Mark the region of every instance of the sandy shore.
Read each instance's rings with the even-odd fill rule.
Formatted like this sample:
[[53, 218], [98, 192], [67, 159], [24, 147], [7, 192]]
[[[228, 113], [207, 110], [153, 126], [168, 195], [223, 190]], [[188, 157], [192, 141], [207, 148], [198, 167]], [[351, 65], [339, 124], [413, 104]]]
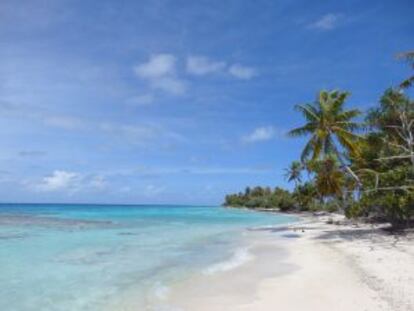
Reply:
[[238, 265], [223, 266], [219, 273], [205, 271], [174, 286], [160, 305], [160, 310], [174, 310], [197, 311], [231, 311], [243, 310], [247, 311], [288, 310], [342, 310], [365, 311], [388, 310], [392, 311], [407, 310], [414, 310], [414, 238], [405, 236], [392, 236], [377, 227], [369, 225], [337, 224], [326, 224], [329, 219], [343, 221], [343, 216], [304, 216], [301, 223], [281, 228], [269, 228], [257, 230], [247, 233], [245, 249], [249, 251]]

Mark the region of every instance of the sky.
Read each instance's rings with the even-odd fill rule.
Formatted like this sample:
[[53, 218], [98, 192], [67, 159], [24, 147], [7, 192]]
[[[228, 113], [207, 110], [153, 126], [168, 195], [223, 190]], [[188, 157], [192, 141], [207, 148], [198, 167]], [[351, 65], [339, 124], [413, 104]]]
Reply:
[[410, 0], [379, 1], [237, 0], [197, 0], [80, 1], [0, 0], [0, 202], [37, 202], [154, 204], [220, 204], [225, 194], [256, 185], [293, 187], [284, 180], [284, 168], [299, 157], [304, 140], [288, 138], [286, 133], [303, 122], [293, 105], [313, 101], [320, 89], [339, 89], [352, 92], [347, 105], [365, 110], [376, 104], [385, 89], [397, 84], [410, 74], [410, 67], [395, 58], [396, 53], [414, 49], [414, 2]]

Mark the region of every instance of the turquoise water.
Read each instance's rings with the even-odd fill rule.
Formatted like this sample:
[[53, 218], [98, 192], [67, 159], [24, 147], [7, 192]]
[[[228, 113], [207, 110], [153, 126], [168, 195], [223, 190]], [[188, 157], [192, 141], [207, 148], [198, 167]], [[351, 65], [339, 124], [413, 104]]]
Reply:
[[212, 267], [220, 267], [220, 263], [234, 257], [235, 252], [239, 251], [240, 239], [247, 228], [285, 223], [295, 220], [291, 217], [241, 210], [215, 207], [166, 206], [70, 205], [34, 205], [2, 204], [0, 208], [0, 310], [17, 311], [103, 310], [126, 292], [136, 292], [137, 300], [150, 305], [151, 297], [159, 295], [169, 284], [198, 271], [210, 271]]

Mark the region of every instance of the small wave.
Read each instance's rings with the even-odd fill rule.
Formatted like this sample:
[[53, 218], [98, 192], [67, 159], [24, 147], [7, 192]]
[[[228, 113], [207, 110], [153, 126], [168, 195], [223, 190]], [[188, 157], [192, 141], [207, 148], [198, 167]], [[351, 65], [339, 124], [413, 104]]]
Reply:
[[232, 270], [254, 259], [254, 255], [250, 253], [248, 248], [242, 248], [237, 250], [236, 250], [233, 256], [228, 260], [214, 264], [209, 267], [203, 271], [203, 274], [207, 275], [211, 275], [219, 272], [223, 272], [227, 271]]
[[153, 293], [155, 297], [159, 300], [163, 300], [167, 299], [170, 292], [170, 288], [167, 286], [161, 283], [156, 283], [155, 287], [154, 285]]

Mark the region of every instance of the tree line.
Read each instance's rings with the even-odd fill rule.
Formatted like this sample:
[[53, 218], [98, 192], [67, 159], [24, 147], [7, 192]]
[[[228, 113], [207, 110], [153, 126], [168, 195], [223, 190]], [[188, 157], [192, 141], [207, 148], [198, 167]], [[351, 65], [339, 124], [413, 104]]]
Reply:
[[[357, 109], [346, 109], [345, 105], [350, 95], [349, 92], [337, 90], [321, 90], [316, 99], [312, 102], [294, 106], [295, 110], [303, 116], [304, 124], [288, 133], [290, 137], [308, 137], [298, 160], [292, 162], [286, 170], [285, 178], [296, 185], [292, 192], [278, 187], [274, 189], [258, 187], [246, 188], [244, 192], [227, 195], [224, 204], [228, 206], [235, 206], [271, 208], [278, 208], [282, 210], [343, 210], [347, 217], [363, 217], [387, 221], [396, 226], [407, 226], [412, 225], [414, 214], [414, 102], [407, 94], [414, 83], [414, 75], [404, 80], [400, 85], [385, 90], [376, 106], [363, 113]], [[414, 70], [414, 51], [400, 54], [399, 57], [407, 61]]]

